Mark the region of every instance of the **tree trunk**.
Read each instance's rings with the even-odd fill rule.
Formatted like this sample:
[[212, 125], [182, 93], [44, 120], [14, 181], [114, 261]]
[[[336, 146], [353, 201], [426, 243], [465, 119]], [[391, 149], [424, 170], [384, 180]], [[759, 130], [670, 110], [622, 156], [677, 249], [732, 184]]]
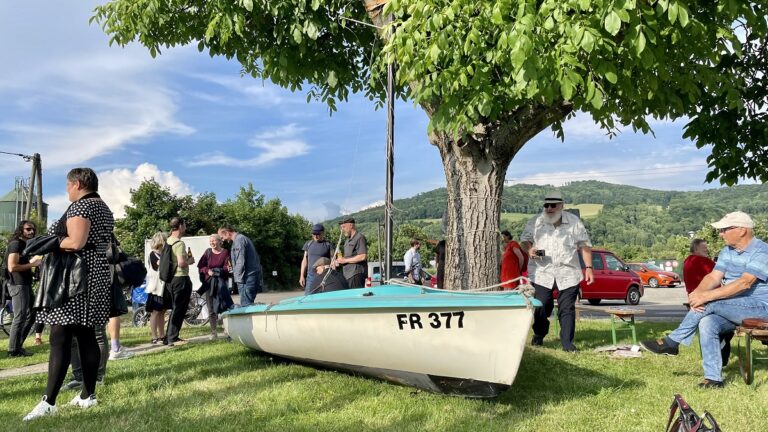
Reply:
[[488, 153], [484, 154], [480, 150], [483, 146], [460, 146], [461, 142], [455, 142], [442, 135], [435, 144], [440, 150], [447, 182], [448, 201], [447, 206], [446, 255], [444, 286], [449, 289], [471, 289], [485, 287], [499, 282], [499, 221], [504, 179], [510, 160], [494, 160]]

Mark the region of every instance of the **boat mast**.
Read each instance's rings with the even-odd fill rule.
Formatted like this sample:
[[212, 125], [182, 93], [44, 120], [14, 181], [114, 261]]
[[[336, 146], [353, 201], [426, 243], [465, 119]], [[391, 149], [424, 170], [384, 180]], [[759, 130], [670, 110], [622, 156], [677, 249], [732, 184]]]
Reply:
[[[393, 219], [392, 215], [393, 205], [394, 144], [394, 76], [395, 72], [394, 57], [387, 66], [387, 85], [386, 89], [387, 101], [387, 127], [386, 150], [386, 181], [385, 204], [385, 236], [386, 240], [385, 251], [385, 263], [382, 281], [385, 281], [391, 278], [392, 262], [393, 232]], [[391, 25], [387, 32], [387, 39], [391, 39], [393, 32]], [[394, 16], [390, 15], [387, 18], [387, 23], [391, 24]]]

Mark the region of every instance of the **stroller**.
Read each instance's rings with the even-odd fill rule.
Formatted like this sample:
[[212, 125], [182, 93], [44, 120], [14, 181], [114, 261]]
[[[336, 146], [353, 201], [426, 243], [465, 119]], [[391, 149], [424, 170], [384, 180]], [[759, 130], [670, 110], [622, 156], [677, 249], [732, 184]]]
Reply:
[[143, 327], [148, 323], [150, 316], [149, 312], [147, 312], [145, 306], [147, 301], [148, 295], [145, 290], [146, 290], [147, 283], [146, 280], [140, 286], [136, 287], [131, 290], [130, 301], [132, 305], [133, 314], [132, 317], [132, 323], [134, 327]]

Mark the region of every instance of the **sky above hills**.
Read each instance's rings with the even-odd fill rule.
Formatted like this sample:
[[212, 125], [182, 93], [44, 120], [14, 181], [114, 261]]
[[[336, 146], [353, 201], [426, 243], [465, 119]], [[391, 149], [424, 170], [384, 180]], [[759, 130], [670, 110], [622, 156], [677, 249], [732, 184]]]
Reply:
[[[107, 36], [95, 25], [87, 24], [96, 1], [63, 2], [38, 0], [0, 3], [0, 35], [2, 54], [0, 73], [0, 151], [26, 154], [41, 153], [44, 174], [43, 189], [51, 217], [57, 217], [66, 208], [65, 175], [73, 167], [90, 166], [100, 175], [101, 193], [118, 217], [131, 192], [144, 178], [153, 178], [179, 195], [213, 191], [221, 201], [235, 196], [240, 187], [250, 182], [268, 198], [279, 198], [289, 210], [317, 222], [384, 200], [386, 115], [365, 98], [354, 95], [332, 115], [321, 102], [306, 103], [306, 89], [293, 93], [269, 83], [240, 76], [239, 64], [199, 53], [195, 46], [170, 49], [154, 60], [142, 46], [109, 47]], [[652, 121], [656, 136], [636, 134], [628, 128], [611, 140], [584, 114], [567, 121], [565, 142], [559, 142], [548, 129], [528, 143], [511, 164], [507, 174], [508, 184], [527, 183], [558, 185], [570, 181], [591, 179], [663, 190], [695, 190], [718, 186], [705, 184], [707, 149], [700, 150], [682, 136], [683, 122]], [[399, 199], [446, 185], [438, 150], [426, 140], [427, 115], [410, 103], [399, 102], [396, 108], [394, 196]], [[12, 189], [15, 177], [29, 175], [30, 164], [15, 156], [0, 154], [0, 195]]]

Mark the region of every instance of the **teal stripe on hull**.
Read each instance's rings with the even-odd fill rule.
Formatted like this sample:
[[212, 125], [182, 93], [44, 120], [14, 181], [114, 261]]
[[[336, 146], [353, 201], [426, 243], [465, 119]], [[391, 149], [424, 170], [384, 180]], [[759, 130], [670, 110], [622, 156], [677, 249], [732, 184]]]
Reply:
[[[405, 308], [433, 308], [437, 307], [462, 308], [523, 308], [528, 305], [521, 294], [513, 292], [478, 293], [463, 291], [452, 291], [395, 285], [384, 285], [379, 287], [354, 289], [287, 298], [273, 305], [257, 304], [228, 311], [223, 315], [243, 315], [266, 312], [284, 312], [317, 310]], [[535, 306], [541, 306], [540, 302], [531, 297], [530, 302]]]

